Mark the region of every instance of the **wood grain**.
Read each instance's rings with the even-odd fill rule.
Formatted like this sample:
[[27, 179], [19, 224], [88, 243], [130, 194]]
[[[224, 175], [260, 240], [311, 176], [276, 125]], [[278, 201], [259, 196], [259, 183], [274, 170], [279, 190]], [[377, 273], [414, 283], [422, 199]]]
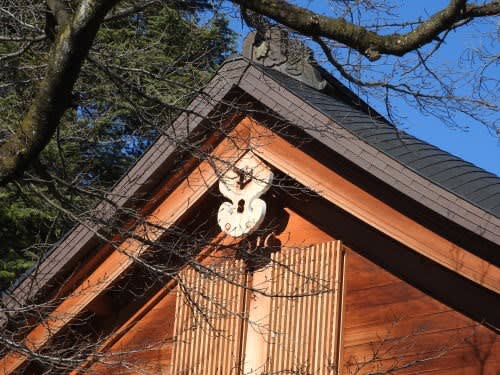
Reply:
[[[394, 276], [360, 255], [349, 249], [346, 267], [345, 298], [345, 317], [343, 351], [343, 374], [347, 375], [383, 371], [401, 367], [395, 374], [436, 374], [446, 373], [496, 375], [500, 367], [499, 357], [500, 341], [497, 334], [420, 291], [403, 281], [398, 281]], [[360, 271], [373, 275], [374, 279], [389, 282], [373, 286], [366, 276], [357, 281], [355, 273]], [[482, 373], [481, 366], [485, 369]]]
[[500, 294], [500, 269], [494, 265], [457, 245], [411, 219], [360, 188], [292, 145], [265, 127], [253, 121], [251, 125], [252, 136], [251, 137], [252, 151], [270, 164], [301, 183], [306, 187], [357, 218], [399, 242], [445, 267], [469, 279], [482, 286]]

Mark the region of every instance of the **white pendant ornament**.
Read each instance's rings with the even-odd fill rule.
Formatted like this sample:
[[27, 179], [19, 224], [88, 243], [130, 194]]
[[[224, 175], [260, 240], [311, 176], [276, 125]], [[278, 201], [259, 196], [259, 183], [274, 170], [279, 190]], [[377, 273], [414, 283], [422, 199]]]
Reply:
[[220, 207], [218, 211], [218, 223], [223, 232], [234, 237], [240, 237], [248, 235], [257, 229], [264, 219], [266, 212], [266, 203], [260, 197], [270, 188], [273, 178], [273, 174], [269, 168], [258, 158], [249, 151], [228, 171], [219, 179], [219, 187], [220, 191], [224, 197], [228, 198], [232, 202], [224, 202]]

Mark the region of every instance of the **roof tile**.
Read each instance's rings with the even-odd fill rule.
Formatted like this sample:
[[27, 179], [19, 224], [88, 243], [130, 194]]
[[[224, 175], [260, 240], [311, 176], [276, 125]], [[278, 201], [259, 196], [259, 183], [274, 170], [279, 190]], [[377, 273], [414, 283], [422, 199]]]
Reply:
[[[375, 117], [355, 106], [344, 102], [338, 98], [316, 90], [277, 71], [265, 68], [265, 74], [346, 129], [359, 138], [433, 183], [495, 216], [500, 218], [500, 178], [398, 129], [387, 121], [379, 117]], [[367, 164], [367, 155], [363, 154], [363, 164]]]

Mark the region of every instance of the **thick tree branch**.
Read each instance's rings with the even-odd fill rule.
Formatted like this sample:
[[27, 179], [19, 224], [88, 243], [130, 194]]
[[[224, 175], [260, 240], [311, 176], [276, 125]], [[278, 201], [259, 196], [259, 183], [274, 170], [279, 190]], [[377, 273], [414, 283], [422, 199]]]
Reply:
[[60, 0], [47, 0], [47, 5], [55, 20], [58, 26], [62, 28], [68, 24], [71, 20], [71, 15], [68, 10], [65, 4]]
[[371, 60], [377, 60], [382, 54], [400, 56], [417, 49], [431, 42], [442, 32], [452, 27], [459, 21], [475, 17], [488, 16], [500, 14], [500, 2], [496, 0], [484, 5], [467, 5], [465, 0], [451, 0], [445, 8], [436, 13], [413, 30], [405, 34], [394, 33], [387, 35], [380, 35], [361, 26], [348, 22], [342, 18], [333, 18], [319, 15], [307, 9], [291, 4], [284, 0], [232, 0], [233, 2], [264, 15], [278, 22], [291, 28], [304, 35], [312, 37], [323, 37], [340, 42], [356, 50]]
[[500, 14], [500, 0], [495, 0], [488, 3], [481, 5], [467, 4], [465, 12], [465, 16], [469, 18], [480, 17], [492, 16]]
[[[38, 155], [50, 140], [71, 100], [71, 91], [101, 23], [106, 19], [106, 15], [119, 0], [82, 0], [71, 21], [66, 21], [71, 14], [66, 11], [61, 0], [47, 0], [47, 4], [61, 29], [55, 42], [49, 59], [47, 73], [30, 108], [21, 125], [14, 135], [4, 140], [0, 147], [0, 185], [4, 184], [22, 173]], [[415, 29], [404, 34], [397, 33], [382, 35], [363, 27], [342, 19], [323, 16], [283, 0], [231, 0], [236, 4], [268, 17], [301, 33], [314, 39], [325, 38], [337, 41], [359, 52], [371, 60], [376, 60], [383, 54], [401, 56], [437, 39], [441, 33], [462, 26], [475, 17], [484, 17], [500, 14], [500, 0], [493, 0], [483, 4], [470, 4], [465, 0], [450, 0], [445, 8], [418, 24]], [[115, 19], [156, 4], [160, 5], [169, 3], [176, 4], [183, 3], [176, 0], [144, 0], [114, 14], [109, 14], [107, 19]], [[204, 1], [194, 1], [187, 4], [203, 7]], [[13, 55], [22, 52], [23, 47]]]
[[71, 22], [60, 32], [49, 57], [48, 68], [45, 78], [41, 83], [36, 96], [29, 110], [16, 134], [6, 140], [0, 147], [0, 185], [4, 184], [23, 172], [45, 147], [50, 140], [56, 129], [63, 114], [71, 102], [71, 93], [75, 82], [101, 23], [108, 12], [119, 0], [82, 0]]

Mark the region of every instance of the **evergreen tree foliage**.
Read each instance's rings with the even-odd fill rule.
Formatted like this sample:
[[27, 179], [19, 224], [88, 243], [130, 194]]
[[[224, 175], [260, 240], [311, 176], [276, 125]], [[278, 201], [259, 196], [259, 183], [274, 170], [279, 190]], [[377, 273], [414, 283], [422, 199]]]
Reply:
[[[55, 138], [43, 152], [35, 166], [18, 182], [0, 189], [0, 291], [7, 287], [51, 248], [52, 244], [74, 225], [76, 217], [83, 218], [117, 180], [157, 137], [161, 128], [166, 126], [211, 76], [217, 67], [233, 50], [235, 37], [229, 29], [225, 15], [207, 12], [208, 1], [193, 1], [150, 7], [141, 12], [107, 21], [102, 27], [74, 90], [70, 110], [66, 112]], [[7, 134], [19, 126], [36, 91], [36, 84], [43, 76], [44, 66], [51, 43], [49, 38], [29, 44], [29, 52], [1, 62], [0, 83], [0, 132]], [[0, 52], [6, 53], [18, 45], [0, 41]], [[130, 6], [129, 2], [122, 2], [122, 8]]]

